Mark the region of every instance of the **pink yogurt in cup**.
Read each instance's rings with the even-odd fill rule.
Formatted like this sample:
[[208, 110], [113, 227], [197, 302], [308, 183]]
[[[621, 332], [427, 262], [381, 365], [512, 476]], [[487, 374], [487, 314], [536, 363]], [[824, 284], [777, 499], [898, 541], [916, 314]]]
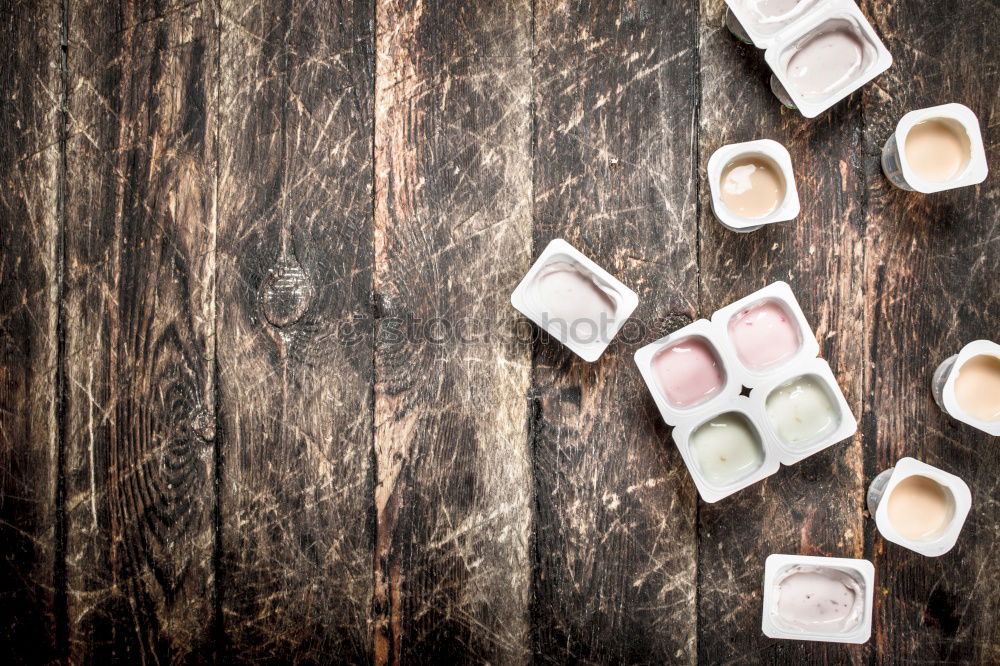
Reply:
[[676, 408], [686, 408], [702, 403], [721, 391], [725, 382], [721, 364], [717, 355], [707, 342], [698, 337], [688, 337], [659, 351], [653, 358], [652, 367], [661, 391], [669, 403]]
[[746, 367], [752, 370], [761, 370], [779, 363], [795, 355], [801, 345], [801, 341], [797, 325], [785, 309], [777, 301], [765, 300], [742, 310], [731, 319], [728, 326], [729, 334], [739, 358]]

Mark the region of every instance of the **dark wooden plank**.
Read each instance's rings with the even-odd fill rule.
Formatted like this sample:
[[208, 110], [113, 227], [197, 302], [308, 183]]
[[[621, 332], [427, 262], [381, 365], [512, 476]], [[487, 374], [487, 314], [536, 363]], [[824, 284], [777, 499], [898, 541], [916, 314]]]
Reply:
[[221, 523], [220, 594], [226, 661], [369, 662], [372, 579], [372, 420], [371, 263], [373, 79], [372, 6], [370, 2], [225, 1], [221, 7], [218, 368], [221, 469]]
[[431, 3], [385, 0], [377, 5], [376, 190], [376, 292], [379, 320], [376, 362], [376, 412], [377, 517], [375, 654], [377, 663], [522, 663], [530, 657], [528, 617], [532, 491], [527, 436], [530, 348], [513, 340], [516, 319], [507, 299], [530, 262], [530, 49], [530, 2], [448, 1]]
[[[863, 230], [864, 180], [860, 171], [861, 112], [858, 93], [811, 121], [783, 108], [767, 87], [770, 73], [759, 50], [738, 43], [724, 26], [725, 3], [702, 0], [700, 160], [701, 316], [709, 316], [713, 311], [777, 279], [790, 283], [821, 345], [821, 356], [829, 362], [856, 417], [860, 419], [865, 358], [859, 351], [863, 342]], [[699, 658], [716, 664], [747, 659], [799, 664], [809, 660], [858, 663], [864, 659], [863, 647], [771, 640], [760, 633], [763, 563], [770, 553], [863, 557], [862, 475], [861, 436], [835, 446], [713, 505], [702, 504], [699, 513]], [[709, 156], [721, 145], [763, 138], [778, 140], [790, 151], [803, 211], [796, 220], [742, 235], [721, 227], [711, 211], [709, 184], [704, 176]]]
[[631, 358], [637, 342], [646, 343], [691, 320], [696, 315], [696, 192], [692, 189], [696, 152], [697, 11], [690, 5], [639, 0], [608, 6], [603, 3], [538, 2], [536, 8], [534, 203], [534, 254], [555, 237], [563, 237], [639, 293], [640, 305], [628, 330], [630, 341], [617, 340], [597, 363], [587, 364], [553, 341], [537, 343], [534, 349], [532, 440], [538, 517], [535, 538], [537, 566], [533, 582], [533, 645], [543, 661], [563, 663], [693, 663], [696, 655], [696, 561], [694, 488]]
[[67, 148], [65, 320], [67, 551], [70, 657], [73, 662], [120, 663], [203, 661], [212, 654], [214, 510], [214, 424], [213, 351], [214, 303], [216, 14], [211, 3], [69, 3], [69, 138]]
[[4, 165], [0, 179], [0, 463], [0, 636], [0, 662], [8, 664], [49, 663], [61, 653], [56, 640], [57, 595], [57, 541], [58, 427], [57, 423], [58, 269], [61, 104], [63, 89], [59, 2], [8, 2], [0, 13], [0, 164]]
[[904, 456], [911, 456], [961, 475], [972, 489], [973, 507], [956, 549], [939, 558], [926, 558], [883, 540], [868, 520], [868, 536], [882, 594], [877, 595], [873, 647], [876, 663], [934, 663], [948, 660], [965, 663], [998, 663], [1000, 657], [1000, 572], [995, 565], [1000, 539], [997, 469], [1000, 461], [997, 439], [948, 418], [935, 405], [929, 387], [935, 366], [975, 338], [997, 339], [1000, 334], [1000, 215], [995, 172], [982, 185], [933, 195], [906, 192], [892, 187], [882, 175], [878, 159], [884, 142], [907, 111], [950, 102], [964, 103], [979, 115], [992, 168], [1000, 162], [1000, 138], [997, 134], [1000, 47], [994, 37], [1000, 28], [1000, 6], [986, 1], [939, 6], [894, 1], [864, 3], [864, 9], [879, 27], [896, 62], [875, 87], [864, 91], [864, 151], [870, 201], [867, 223], [866, 266], [868, 357], [866, 440], [866, 482]]

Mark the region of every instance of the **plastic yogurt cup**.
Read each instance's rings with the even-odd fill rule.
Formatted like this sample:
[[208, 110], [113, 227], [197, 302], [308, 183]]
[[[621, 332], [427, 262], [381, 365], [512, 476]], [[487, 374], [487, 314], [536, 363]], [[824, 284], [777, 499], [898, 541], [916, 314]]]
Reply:
[[[815, 356], [820, 348], [788, 284], [778, 281], [714, 313], [711, 320], [699, 320], [636, 351], [634, 359], [664, 421], [674, 427], [673, 438], [704, 502], [715, 502], [777, 472], [781, 463], [790, 465], [854, 435], [858, 425], [828, 364]], [[749, 398], [740, 394], [742, 386], [750, 389]]]
[[511, 302], [515, 308], [586, 361], [593, 362], [601, 356], [619, 330], [638, 305], [638, 295], [564, 240], [556, 239], [548, 245], [513, 292]]
[[967, 484], [959, 477], [912, 458], [906, 457], [899, 460], [895, 466], [880, 473], [870, 484], [867, 496], [869, 512], [875, 519], [877, 528], [885, 539], [928, 557], [940, 556], [951, 550], [956, 543], [971, 507], [971, 493]]
[[707, 165], [713, 212], [722, 225], [731, 230], [742, 233], [756, 230], [765, 225], [794, 219], [800, 213], [800, 203], [790, 156], [786, 148], [776, 141], [765, 139], [723, 146], [714, 152]]
[[762, 631], [767, 637], [780, 639], [860, 644], [870, 640], [874, 591], [874, 567], [869, 560], [795, 555], [771, 554], [765, 563], [762, 622]]
[[1000, 378], [1000, 344], [987, 340], [976, 340], [966, 345], [959, 353], [947, 359], [938, 366], [932, 377], [932, 393], [939, 407], [947, 414], [992, 436], [1000, 436], [1000, 414], [996, 413], [1000, 405]]
[[911, 111], [902, 117], [893, 133], [887, 140], [883, 148], [881, 160], [883, 172], [892, 184], [898, 188], [928, 194], [982, 183], [989, 174], [979, 120], [975, 113], [964, 105], [953, 103]]
[[765, 59], [772, 71], [771, 87], [776, 96], [788, 107], [798, 109], [803, 116], [812, 118], [839, 102], [889, 68], [893, 58], [858, 7], [849, 0], [837, 0], [821, 7], [781, 33], [780, 38], [770, 45], [765, 52]]

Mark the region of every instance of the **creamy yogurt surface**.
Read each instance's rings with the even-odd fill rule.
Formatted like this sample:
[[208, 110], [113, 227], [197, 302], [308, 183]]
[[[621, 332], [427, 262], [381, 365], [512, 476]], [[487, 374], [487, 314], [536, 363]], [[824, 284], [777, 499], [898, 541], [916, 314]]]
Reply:
[[863, 619], [864, 590], [856, 578], [845, 571], [831, 567], [798, 565], [790, 567], [773, 582], [777, 589], [777, 600], [771, 612], [780, 623], [795, 629], [816, 633], [834, 634], [847, 632], [858, 626]]

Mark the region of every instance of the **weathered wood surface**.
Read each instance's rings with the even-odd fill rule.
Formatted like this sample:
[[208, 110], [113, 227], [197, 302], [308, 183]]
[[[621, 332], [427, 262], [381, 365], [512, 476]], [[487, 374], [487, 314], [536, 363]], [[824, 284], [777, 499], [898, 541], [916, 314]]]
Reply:
[[530, 348], [514, 339], [516, 320], [510, 316], [509, 295], [530, 263], [531, 199], [531, 6], [527, 1], [414, 3], [383, 0], [377, 5], [377, 80], [375, 138], [375, 292], [377, 319], [375, 403], [376, 519], [374, 655], [378, 663], [524, 663], [530, 659], [528, 612], [531, 576], [530, 539], [533, 499], [526, 396], [530, 379]]
[[[868, 191], [865, 275], [867, 340], [863, 354], [869, 369], [866, 380], [865, 470], [868, 480], [908, 455], [958, 474], [970, 484], [973, 502], [966, 527], [954, 550], [941, 558], [928, 559], [886, 542], [870, 530], [867, 551], [875, 564], [881, 592], [877, 597], [873, 638], [869, 648], [876, 663], [1000, 662], [1000, 571], [995, 564], [1000, 548], [1000, 450], [997, 439], [947, 417], [935, 404], [928, 387], [935, 367], [974, 338], [1000, 339], [1000, 211], [996, 184], [1000, 153], [997, 125], [1000, 117], [1000, 49], [994, 37], [998, 24], [998, 6], [985, 3], [965, 3], [952, 7], [947, 21], [961, 30], [926, 28], [940, 20], [933, 7], [898, 0], [865, 3], [865, 10], [880, 27], [896, 64], [863, 94], [864, 131], [862, 148]], [[964, 103], [979, 115], [992, 173], [984, 184], [928, 197], [895, 189], [879, 173], [879, 152], [901, 116], [910, 110], [950, 102]]]
[[373, 53], [370, 3], [287, 2], [270, 0], [248, 3], [227, 0], [221, 3], [217, 315], [220, 478], [219, 549], [221, 657], [236, 662], [286, 661], [291, 655], [303, 663], [364, 662], [370, 659], [372, 579], [372, 356], [371, 329]]
[[213, 410], [215, 104], [216, 16], [211, 4], [153, 7], [143, 2], [75, 4], [67, 8], [68, 66], [65, 227], [64, 319], [66, 542], [70, 659], [75, 662], [122, 663], [204, 660], [212, 654], [214, 509]]
[[59, 430], [58, 319], [61, 159], [63, 78], [59, 3], [28, 0], [5, 4], [0, 17], [0, 221], [0, 509], [0, 662], [11, 664], [54, 661], [65, 633], [64, 590], [60, 587], [63, 566], [58, 548], [61, 531], [58, 519]]
[[[989, 160], [996, 161], [998, 7], [975, 1], [943, 13], [935, 4], [862, 2], [895, 57], [894, 69], [814, 121], [780, 108], [770, 92], [760, 52], [737, 43], [723, 27], [723, 2], [417, 1], [223, 0], [217, 3], [48, 1], [0, 6], [0, 153], [9, 167], [0, 178], [0, 651], [4, 663], [230, 662], [471, 663], [997, 662], [1000, 658], [1000, 596], [994, 562], [1000, 537], [996, 443], [940, 413], [928, 392], [932, 369], [972, 338], [997, 338], [1000, 284], [995, 177], [974, 188], [929, 197], [895, 190], [880, 174], [880, 146], [906, 110], [954, 100], [971, 106], [982, 119]], [[862, 426], [858, 436], [713, 506], [702, 503], [630, 359], [634, 348], [778, 278], [791, 283]], [[596, 364], [585, 364], [516, 315], [507, 298], [536, 255], [556, 236], [568, 239], [640, 294], [635, 322]], [[864, 647], [774, 641], [759, 633], [763, 560], [774, 551], [871, 558], [877, 564], [874, 638]], [[973, 513], [955, 551], [925, 559], [881, 540], [862, 503], [868, 481], [906, 454], [962, 474], [973, 489]], [[724, 231], [711, 215], [704, 165], [720, 144], [766, 137], [782, 141], [792, 152], [803, 208], [798, 220], [743, 236]]]
[[563, 237], [636, 291], [641, 299], [630, 345], [617, 340], [597, 363], [588, 364], [548, 337], [534, 344], [531, 433], [537, 514], [533, 545], [536, 559], [532, 607], [533, 645], [542, 662], [562, 663], [663, 663], [692, 661], [695, 655], [696, 507], [694, 489], [631, 359], [637, 342], [648, 342], [664, 332], [644, 328], [688, 323], [697, 310], [696, 193], [688, 186], [695, 172], [697, 99], [682, 92], [697, 78], [696, 9], [651, 2], [626, 3], [610, 13], [601, 3], [538, 2], [535, 17], [534, 257], [554, 238]]

